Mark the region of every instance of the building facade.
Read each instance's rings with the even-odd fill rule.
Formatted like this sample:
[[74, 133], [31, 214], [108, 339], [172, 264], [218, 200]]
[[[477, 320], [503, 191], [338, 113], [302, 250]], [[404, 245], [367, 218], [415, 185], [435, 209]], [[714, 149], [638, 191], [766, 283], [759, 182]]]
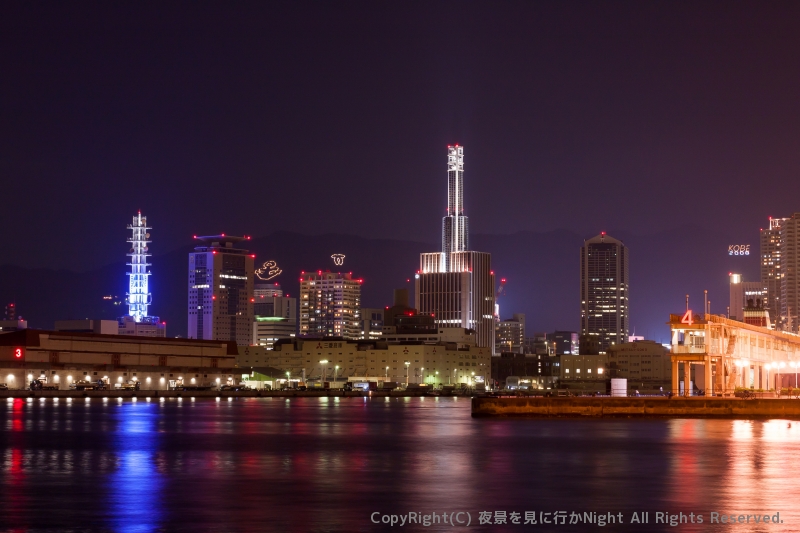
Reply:
[[671, 385], [671, 361], [669, 349], [654, 341], [639, 341], [611, 346], [607, 352], [608, 368], [608, 378], [627, 378], [629, 393], [637, 390], [641, 393], [656, 393], [669, 392]]
[[96, 382], [101, 379], [111, 389], [132, 382], [139, 382], [142, 390], [165, 390], [183, 385], [216, 385], [229, 383], [234, 379], [237, 350], [235, 343], [212, 341], [138, 337], [89, 333], [47, 331], [28, 329], [0, 335], [0, 374], [11, 389], [25, 389], [34, 378], [67, 391], [74, 382], [81, 380]]
[[728, 317], [732, 320], [744, 321], [744, 309], [750, 305], [757, 305], [760, 307], [766, 306], [769, 298], [768, 291], [762, 282], [746, 282], [741, 274], [732, 273], [729, 275], [730, 291], [730, 297], [728, 313]]
[[362, 324], [361, 334], [360, 339], [376, 339], [382, 336], [385, 324], [384, 317], [384, 309], [376, 308], [362, 308], [360, 312]]
[[247, 238], [219, 235], [196, 238], [202, 243], [189, 255], [188, 312], [188, 338], [210, 340], [231, 341], [247, 346], [252, 342], [253, 307], [254, 301], [253, 294], [254, 256], [244, 249], [233, 247]]
[[581, 251], [581, 334], [596, 337], [601, 351], [605, 352], [611, 345], [623, 343], [627, 340], [629, 328], [629, 269], [628, 250], [622, 242], [603, 233], [585, 241]]
[[781, 251], [780, 261], [781, 265], [781, 317], [784, 331], [795, 333], [800, 332], [800, 211], [784, 220], [781, 226], [781, 239], [780, 243]]
[[279, 284], [262, 284], [255, 285], [254, 292], [254, 300], [253, 345], [264, 346], [271, 349], [275, 342], [281, 339], [290, 339], [297, 336], [297, 299], [285, 296]]
[[412, 384], [447, 385], [485, 383], [490, 374], [491, 351], [471, 344], [447, 343], [424, 344], [420, 343], [391, 344], [380, 341], [350, 341], [339, 338], [307, 339], [299, 338], [292, 341], [279, 341], [271, 351], [261, 347], [239, 347], [238, 365], [242, 368], [277, 368], [293, 376], [302, 376], [306, 379], [320, 379], [324, 381], [335, 378], [370, 377], [382, 377], [387, 381]]
[[511, 352], [512, 353], [524, 353], [525, 339], [525, 314], [514, 314], [511, 319], [497, 322], [496, 328], [495, 345], [495, 353]]
[[781, 326], [781, 229], [787, 219], [783, 218], [770, 218], [768, 227], [760, 229], [760, 281], [766, 293], [766, 307], [773, 321], [780, 330]]
[[332, 336], [355, 340], [360, 339], [362, 330], [361, 315], [361, 288], [362, 280], [353, 278], [351, 273], [336, 273], [319, 271], [315, 273], [302, 272], [300, 280], [300, 335], [319, 337]]

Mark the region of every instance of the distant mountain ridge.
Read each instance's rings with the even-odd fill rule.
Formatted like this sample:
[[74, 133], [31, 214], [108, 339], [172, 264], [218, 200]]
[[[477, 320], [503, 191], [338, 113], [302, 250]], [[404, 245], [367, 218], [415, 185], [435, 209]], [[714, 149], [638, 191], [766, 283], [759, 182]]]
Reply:
[[[692, 308], [702, 310], [703, 289], [709, 290], [713, 313], [725, 313], [728, 299], [727, 272], [742, 272], [748, 280], [758, 280], [758, 253], [746, 258], [726, 256], [726, 238], [697, 227], [684, 227], [679, 229], [645, 236], [609, 231], [610, 235], [623, 241], [630, 250], [631, 302], [631, 331], [658, 340], [666, 340], [668, 313], [682, 311], [686, 293], [692, 296]], [[572, 231], [557, 230], [539, 233], [527, 231], [503, 235], [471, 235], [471, 248], [492, 253], [492, 264], [497, 276], [507, 278], [506, 294], [500, 298], [501, 318], [520, 312], [526, 314], [528, 331], [579, 330], [579, 251], [584, 239]], [[247, 248], [256, 254], [256, 265], [275, 260], [283, 272], [271, 282], [278, 282], [289, 295], [298, 296], [300, 271], [327, 270], [349, 272], [363, 280], [362, 301], [363, 307], [383, 307], [392, 304], [392, 289], [408, 287], [413, 297], [413, 275], [419, 267], [419, 253], [439, 250], [440, 244], [388, 239], [370, 239], [349, 235], [332, 234], [311, 236], [282, 231], [247, 241]], [[15, 300], [20, 314], [29, 321], [30, 327], [51, 329], [55, 320], [75, 318], [113, 318], [126, 313], [127, 307], [102, 298], [106, 295], [118, 296], [123, 301], [127, 289], [126, 262], [123, 255], [118, 262], [90, 272], [77, 273], [64, 270], [32, 269], [9, 265], [0, 266], [0, 305]], [[186, 336], [188, 257], [194, 246], [187, 246], [153, 258], [150, 290], [154, 295], [150, 312], [166, 321], [168, 336]], [[346, 255], [341, 268], [334, 265], [332, 254]]]

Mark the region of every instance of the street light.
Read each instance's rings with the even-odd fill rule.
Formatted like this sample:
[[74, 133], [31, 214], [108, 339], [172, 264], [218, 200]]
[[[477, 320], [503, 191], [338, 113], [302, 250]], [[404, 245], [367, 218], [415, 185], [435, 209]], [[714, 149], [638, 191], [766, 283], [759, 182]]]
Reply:
[[286, 388], [287, 390], [290, 386], [290, 371], [287, 371], [286, 373], [287, 377]]
[[780, 382], [780, 388], [778, 394], [780, 397], [782, 386], [782, 372], [785, 367], [786, 367], [786, 363], [782, 360], [779, 364], [779, 368], [780, 368], [779, 372], [781, 384]]
[[767, 363], [764, 367], [767, 373], [767, 378], [768, 390], [769, 388], [770, 381], [769, 378], [769, 372], [773, 365], [769, 363]]
[[438, 383], [438, 376], [439, 372], [437, 371], [435, 371], [436, 376], [435, 379], [434, 384], [435, 386], [437, 381]]
[[385, 378], [388, 382], [388, 371], [390, 367], [388, 366], [386, 366], [385, 369]]
[[421, 372], [422, 382], [425, 383], [424, 368], [425, 367], [421, 367]]
[[320, 361], [320, 364], [324, 365], [323, 375], [322, 377], [322, 381], [325, 382], [328, 360], [326, 359]]
[[798, 371], [798, 365], [796, 361], [791, 361], [790, 363], [789, 361], [789, 366], [795, 369], [795, 388], [797, 388], [798, 384], [797, 385]]
[[338, 381], [337, 380], [337, 375], [339, 366], [337, 365], [336, 364], [335, 369], [334, 382]]
[[408, 373], [409, 371], [410, 362], [408, 361], [404, 362], [407, 371], [406, 382], [406, 388], [408, 387], [409, 375]]

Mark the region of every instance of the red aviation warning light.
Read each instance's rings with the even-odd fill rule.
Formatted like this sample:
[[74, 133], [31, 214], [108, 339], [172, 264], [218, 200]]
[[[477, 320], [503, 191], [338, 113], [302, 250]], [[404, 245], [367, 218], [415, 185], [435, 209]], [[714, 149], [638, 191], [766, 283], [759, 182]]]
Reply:
[[17, 359], [23, 359], [24, 357], [24, 348], [20, 347], [16, 347], [15, 349], [14, 347], [14, 358]]

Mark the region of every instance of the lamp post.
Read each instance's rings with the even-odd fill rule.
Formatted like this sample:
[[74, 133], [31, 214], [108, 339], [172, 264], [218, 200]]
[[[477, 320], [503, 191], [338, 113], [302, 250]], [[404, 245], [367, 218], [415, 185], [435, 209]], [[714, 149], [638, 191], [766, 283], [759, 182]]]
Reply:
[[385, 369], [385, 380], [388, 381], [388, 371], [390, 367], [388, 366], [386, 366]]
[[425, 383], [424, 368], [425, 367], [421, 367], [421, 375], [423, 385]]
[[[786, 363], [783, 361], [782, 360], [779, 364], [779, 374], [781, 378], [782, 378], [782, 373], [783, 369], [786, 367]], [[778, 396], [779, 395], [780, 398], [782, 386], [782, 379], [781, 380]]]
[[405, 364], [407, 373], [406, 378], [406, 388], [408, 387], [409, 375], [409, 369], [410, 363], [409, 361], [405, 361], [404, 364]]
[[286, 374], [287, 376], [286, 387], [284, 387], [288, 389], [290, 385], [289, 381], [290, 379], [290, 371], [287, 371]]
[[320, 364], [324, 365], [323, 370], [322, 382], [325, 382], [328, 360], [326, 359], [320, 361]]
[[768, 391], [770, 387], [769, 386], [770, 382], [769, 377], [769, 372], [772, 367], [772, 364], [768, 363], [764, 366], [764, 367], [767, 373], [767, 379]]
[[435, 375], [436, 375], [434, 383], [435, 386], [437, 381], [438, 383], [438, 378], [439, 372], [437, 371], [435, 371]]
[[339, 367], [337, 364], [335, 367], [334, 382], [334, 384], [337, 380], [338, 369]]
[[471, 376], [470, 387], [474, 387], [474, 380], [475, 372], [471, 372]]
[[790, 367], [794, 368], [795, 372], [795, 388], [797, 388], [798, 384], [797, 385], [798, 373], [798, 365], [796, 361], [792, 361], [788, 363]]

